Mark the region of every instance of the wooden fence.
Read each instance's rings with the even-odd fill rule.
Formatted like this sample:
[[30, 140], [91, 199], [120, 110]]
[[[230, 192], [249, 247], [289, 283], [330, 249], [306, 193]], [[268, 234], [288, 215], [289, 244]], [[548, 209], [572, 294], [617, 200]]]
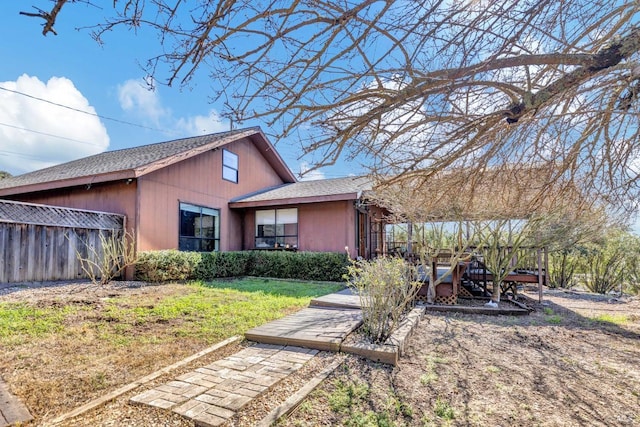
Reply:
[[25, 203], [0, 200], [0, 283], [24, 282], [83, 279], [87, 277], [78, 258], [78, 253], [85, 258], [91, 258], [102, 253], [100, 234], [108, 236], [114, 233], [122, 235], [125, 225], [125, 219], [123, 215]]

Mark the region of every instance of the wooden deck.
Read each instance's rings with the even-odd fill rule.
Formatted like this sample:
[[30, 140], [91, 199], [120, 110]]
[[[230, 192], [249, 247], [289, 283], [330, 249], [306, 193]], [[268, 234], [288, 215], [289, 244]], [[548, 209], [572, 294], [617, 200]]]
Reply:
[[314, 299], [310, 302], [310, 306], [317, 307], [325, 307], [342, 308], [357, 309], [361, 309], [360, 298], [357, 294], [353, 294], [350, 289], [344, 289], [344, 290], [334, 293], [322, 296]]
[[245, 339], [268, 344], [300, 346], [320, 350], [339, 351], [341, 344], [348, 335], [362, 324], [361, 311], [347, 308], [315, 307], [310, 307], [285, 317], [252, 329], [245, 333]]

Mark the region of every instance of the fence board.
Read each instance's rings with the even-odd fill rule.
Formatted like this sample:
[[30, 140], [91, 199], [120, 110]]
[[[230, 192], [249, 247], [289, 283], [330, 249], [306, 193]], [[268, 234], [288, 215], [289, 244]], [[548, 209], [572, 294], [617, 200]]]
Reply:
[[[6, 282], [9, 276], [7, 270], [7, 263], [6, 265], [7, 260], [4, 252], [0, 257], [0, 283]], [[8, 248], [8, 232], [9, 232], [8, 228], [0, 227], [0, 248]]]
[[113, 233], [122, 234], [124, 225], [124, 216], [101, 212], [85, 211], [41, 205], [32, 205], [24, 203], [0, 200], [0, 283], [60, 280], [71, 280], [86, 277], [76, 251], [80, 253], [82, 257], [94, 259], [102, 253], [100, 234], [107, 236]]

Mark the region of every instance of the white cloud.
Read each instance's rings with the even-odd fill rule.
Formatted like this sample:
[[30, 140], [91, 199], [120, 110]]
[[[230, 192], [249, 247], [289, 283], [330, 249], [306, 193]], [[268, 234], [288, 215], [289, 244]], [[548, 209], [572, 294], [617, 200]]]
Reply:
[[146, 84], [143, 80], [130, 79], [117, 86], [118, 98], [121, 108], [126, 112], [156, 127], [164, 130], [172, 136], [184, 137], [221, 132], [229, 130], [229, 123], [222, 118], [216, 110], [212, 109], [205, 115], [199, 115], [184, 117], [175, 117], [171, 108], [163, 106], [162, 100], [157, 90], [153, 89], [154, 84]]
[[8, 90], [0, 90], [0, 158], [0, 170], [5, 170], [15, 175], [50, 166], [75, 159], [99, 153], [107, 149], [110, 141], [105, 127], [97, 116], [82, 113], [29, 97], [22, 94], [47, 100], [54, 103], [95, 114], [95, 109], [70, 80], [64, 77], [52, 77], [45, 83], [38, 78], [24, 74], [15, 81], [0, 82], [0, 86]]
[[214, 110], [210, 110], [208, 115], [205, 116], [201, 115], [178, 119], [175, 126], [177, 130], [187, 136], [201, 135], [226, 131], [229, 131], [229, 124]]
[[300, 162], [300, 181], [308, 181], [326, 179], [325, 175], [322, 171], [318, 169], [310, 171], [310, 167], [308, 162]]
[[132, 113], [143, 118], [151, 121], [154, 125], [159, 126], [162, 119], [167, 118], [171, 114], [170, 110], [162, 107], [160, 98], [156, 90], [150, 88], [142, 81], [133, 79], [129, 79], [122, 84], [118, 86], [118, 98], [122, 109], [127, 112]]

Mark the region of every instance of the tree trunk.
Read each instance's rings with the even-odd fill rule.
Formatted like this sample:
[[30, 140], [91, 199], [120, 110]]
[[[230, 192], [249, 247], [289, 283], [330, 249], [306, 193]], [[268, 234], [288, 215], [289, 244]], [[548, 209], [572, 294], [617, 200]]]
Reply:
[[496, 303], [500, 303], [501, 291], [501, 287], [502, 281], [500, 280], [495, 280], [494, 276], [493, 288], [491, 300]]
[[435, 302], [436, 293], [435, 286], [437, 279], [437, 261], [431, 259], [430, 264], [430, 278], [428, 287], [427, 292], [427, 302], [431, 304]]
[[564, 250], [562, 255], [561, 262], [561, 268], [560, 279], [558, 285], [562, 288], [566, 288], [567, 281], [566, 278], [566, 267], [568, 255], [567, 254]]

